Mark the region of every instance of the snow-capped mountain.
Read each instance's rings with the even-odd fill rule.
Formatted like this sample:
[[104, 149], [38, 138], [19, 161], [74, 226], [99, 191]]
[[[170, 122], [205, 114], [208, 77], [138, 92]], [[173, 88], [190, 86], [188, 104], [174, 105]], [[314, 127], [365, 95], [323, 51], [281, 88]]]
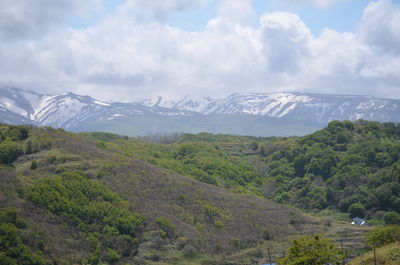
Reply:
[[[246, 94], [233, 94], [225, 98], [216, 100], [209, 98], [192, 98], [187, 96], [176, 103], [169, 102], [168, 107], [172, 109], [197, 112], [206, 115], [225, 115], [244, 114], [266, 116], [277, 118], [286, 118], [311, 121], [322, 123], [327, 123], [333, 120], [354, 120], [361, 119], [381, 121], [400, 121], [400, 100], [394, 99], [382, 99], [369, 96], [335, 95], [303, 93], [250, 93]], [[158, 98], [156, 104], [147, 104], [147, 106], [157, 106], [164, 103], [162, 98]]]
[[[15, 124], [32, 123], [32, 124], [66, 128], [72, 130], [104, 130], [127, 134], [131, 134], [132, 129], [147, 133], [174, 131], [184, 131], [191, 132], [204, 131], [230, 133], [245, 133], [269, 136], [268, 132], [260, 131], [259, 126], [266, 130], [270, 129], [269, 124], [283, 126], [297, 124], [292, 131], [296, 134], [296, 127], [305, 127], [314, 129], [322, 127], [332, 120], [355, 120], [359, 119], [399, 122], [400, 118], [400, 100], [394, 99], [383, 99], [367, 96], [332, 95], [304, 93], [258, 93], [234, 94], [222, 99], [215, 99], [207, 97], [192, 97], [186, 96], [177, 101], [167, 100], [161, 97], [157, 97], [129, 103], [103, 102], [88, 96], [83, 96], [72, 93], [67, 93], [59, 95], [46, 95], [14, 88], [0, 88], [0, 122]], [[301, 133], [311, 132], [311, 129], [301, 130]], [[245, 132], [240, 126], [246, 126]], [[253, 127], [255, 132], [250, 131]]]
[[137, 103], [108, 103], [97, 100], [89, 96], [82, 96], [70, 92], [59, 95], [47, 95], [41, 94], [31, 91], [24, 91], [19, 89], [7, 87], [8, 88], [0, 88], [0, 122], [13, 123], [19, 124], [22, 123], [32, 123], [42, 125], [72, 129], [79, 126], [87, 121], [109, 121], [117, 118], [135, 115], [157, 115], [162, 116], [189, 115], [184, 111], [165, 108], [157, 106], [147, 106], [145, 102]]

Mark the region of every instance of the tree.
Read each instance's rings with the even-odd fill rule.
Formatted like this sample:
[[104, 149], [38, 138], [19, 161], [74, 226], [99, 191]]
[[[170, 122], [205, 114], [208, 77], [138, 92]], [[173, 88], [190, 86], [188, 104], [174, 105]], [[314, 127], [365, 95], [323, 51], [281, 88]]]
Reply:
[[399, 214], [395, 212], [387, 212], [384, 216], [384, 220], [387, 225], [399, 225], [400, 223], [400, 214]]
[[297, 176], [302, 177], [304, 176], [305, 172], [305, 166], [307, 162], [307, 161], [306, 157], [302, 154], [297, 157], [296, 157], [294, 161], [294, 165], [295, 171]]
[[363, 204], [359, 203], [353, 203], [355, 204], [351, 204], [348, 210], [349, 213], [352, 218], [358, 217], [362, 218], [365, 217], [366, 213], [365, 209]]
[[322, 238], [318, 235], [313, 236], [307, 236], [294, 240], [292, 244], [287, 251], [287, 256], [277, 260], [279, 264], [292, 265], [312, 265], [335, 264], [341, 264], [344, 258], [342, 251], [332, 243], [331, 239]]
[[381, 227], [376, 228], [366, 233], [366, 237], [365, 241], [368, 247], [373, 248], [377, 248], [400, 240], [400, 227], [392, 225], [391, 226]]
[[23, 154], [23, 151], [19, 144], [18, 144], [8, 139], [6, 140], [0, 144], [0, 163], [6, 164], [10, 164], [14, 162], [17, 158]]

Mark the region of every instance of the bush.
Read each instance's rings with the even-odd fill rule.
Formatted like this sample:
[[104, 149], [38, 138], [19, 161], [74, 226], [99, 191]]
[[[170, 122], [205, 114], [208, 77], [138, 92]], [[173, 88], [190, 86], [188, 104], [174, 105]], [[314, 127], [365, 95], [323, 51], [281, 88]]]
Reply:
[[386, 226], [388, 227], [376, 228], [370, 231], [366, 234], [366, 240], [365, 240], [368, 247], [373, 248], [377, 248], [400, 240], [400, 227], [398, 226]]
[[7, 139], [0, 144], [0, 163], [6, 164], [10, 164], [14, 162], [19, 156], [23, 155], [23, 151], [21, 146], [19, 144]]
[[287, 251], [287, 256], [277, 260], [279, 264], [292, 265], [312, 265], [335, 264], [341, 264], [344, 258], [343, 254], [339, 248], [334, 245], [330, 239], [323, 239], [318, 236], [306, 236], [293, 241], [293, 243]]
[[31, 167], [30, 165], [31, 170], [34, 170], [38, 168], [38, 164], [36, 160], [33, 160], [31, 163]]
[[156, 222], [161, 229], [166, 233], [168, 237], [173, 237], [175, 233], [175, 226], [171, 221], [164, 217], [160, 217], [156, 219]]
[[106, 261], [107, 261], [112, 264], [113, 263], [117, 262], [122, 256], [115, 250], [110, 248], [107, 251], [106, 257]]
[[144, 224], [144, 218], [125, 209], [118, 208], [118, 205], [122, 200], [108, 188], [99, 182], [87, 179], [78, 172], [66, 172], [57, 177], [41, 179], [27, 194], [30, 200], [56, 214], [70, 218], [71, 222], [78, 226], [83, 230], [87, 229], [92, 230], [94, 229], [100, 232], [108, 232], [112, 229], [113, 231], [117, 230], [119, 234], [124, 235], [135, 236], [140, 226]]
[[387, 212], [384, 216], [383, 218], [385, 223], [388, 225], [400, 225], [400, 214], [399, 214], [395, 212]]
[[17, 216], [15, 209], [2, 209], [0, 213], [0, 264], [4, 264], [15, 265], [19, 264], [40, 265], [44, 265], [45, 263], [40, 256], [33, 254], [31, 249], [25, 245], [20, 235], [20, 231], [15, 224], [16, 223], [26, 222], [20, 220]]

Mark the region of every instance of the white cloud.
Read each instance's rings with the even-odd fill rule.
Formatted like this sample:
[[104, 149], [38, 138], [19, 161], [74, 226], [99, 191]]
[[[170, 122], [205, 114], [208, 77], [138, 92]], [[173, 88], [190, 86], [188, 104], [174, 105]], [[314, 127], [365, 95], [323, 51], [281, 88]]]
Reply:
[[[213, 96], [217, 97], [236, 92], [261, 92], [301, 90], [323, 93], [350, 93], [400, 97], [400, 55], [398, 51], [399, 30], [396, 26], [400, 12], [397, 4], [387, 0], [382, 0], [369, 5], [366, 9], [358, 31], [351, 33], [342, 33], [327, 29], [319, 36], [313, 36], [307, 27], [296, 14], [281, 12], [269, 13], [262, 16], [258, 27], [251, 27], [237, 15], [229, 12], [230, 8], [222, 3], [219, 16], [209, 21], [204, 31], [192, 32], [169, 26], [166, 19], [170, 13], [183, 9], [200, 8], [207, 4], [206, 0], [192, 1], [183, 0], [159, 1], [128, 0], [112, 14], [93, 27], [79, 30], [69, 29], [57, 30], [41, 38], [15, 42], [0, 41], [0, 83], [38, 89], [42, 91], [71, 91], [95, 96], [105, 100], [129, 100], [157, 95], [172, 97], [180, 97], [185, 94]], [[144, 19], [137, 16], [148, 12]], [[382, 38], [381, 32], [386, 32]]]
[[310, 43], [312, 39], [312, 35], [310, 31], [300, 19], [298, 15], [282, 12], [277, 12], [263, 15], [261, 19], [261, 40], [263, 43], [265, 54], [268, 59], [268, 68], [271, 72], [276, 73], [292, 74], [298, 71], [303, 67], [301, 64], [304, 58], [310, 56]]
[[377, 2], [371, 2], [364, 11], [363, 18], [361, 23], [360, 32], [361, 37], [368, 43], [384, 51], [391, 51], [398, 54], [400, 53], [400, 4], [395, 5], [391, 0], [382, 0]]
[[253, 0], [221, 0], [219, 8], [219, 15], [224, 18], [239, 23], [244, 24], [248, 23], [253, 22], [254, 18], [256, 17], [252, 8]]
[[0, 0], [0, 38], [4, 40], [15, 40], [31, 38], [44, 35], [49, 29], [64, 23], [67, 16], [71, 14], [86, 15], [101, 8], [101, 0], [87, 0], [83, 1], [77, 0], [6, 0]]

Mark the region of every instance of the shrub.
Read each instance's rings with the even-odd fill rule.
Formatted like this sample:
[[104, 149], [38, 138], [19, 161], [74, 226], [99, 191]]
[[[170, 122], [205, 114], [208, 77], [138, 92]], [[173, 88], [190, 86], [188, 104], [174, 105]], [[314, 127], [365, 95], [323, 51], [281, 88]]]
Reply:
[[399, 214], [395, 212], [387, 212], [386, 214], [385, 212], [384, 218], [383, 216], [384, 222], [388, 225], [400, 225], [400, 214]]
[[38, 168], [38, 164], [36, 160], [33, 160], [31, 163], [30, 169], [33, 170], [37, 169]]
[[156, 222], [161, 229], [166, 233], [168, 237], [173, 237], [173, 236], [175, 232], [175, 225], [168, 219], [164, 217], [160, 217], [156, 219]]
[[[26, 223], [18, 217], [15, 209], [1, 209], [0, 214], [0, 264], [8, 264], [13, 265], [19, 264], [40, 265], [44, 265], [45, 263], [40, 256], [33, 254], [30, 248], [25, 245], [20, 235], [21, 232], [15, 224]], [[21, 228], [25, 228], [27, 225], [23, 226], [19, 225]]]
[[388, 227], [376, 228], [370, 231], [366, 234], [366, 244], [371, 248], [377, 248], [400, 240], [400, 227], [398, 226], [386, 226]]
[[108, 188], [99, 182], [87, 179], [78, 172], [66, 172], [57, 177], [41, 179], [27, 194], [30, 200], [56, 214], [70, 218], [72, 222], [83, 230], [87, 229], [92, 230], [94, 229], [101, 232], [109, 232], [111, 228], [116, 229], [120, 235], [124, 235], [135, 236], [140, 226], [144, 224], [144, 218], [125, 209], [118, 208], [118, 203], [123, 201]]
[[23, 155], [23, 151], [21, 146], [19, 144], [12, 141], [8, 139], [7, 139], [0, 144], [0, 163], [6, 164], [10, 164], [14, 162], [19, 156]]
[[312, 265], [335, 264], [341, 264], [343, 260], [343, 254], [339, 248], [334, 245], [330, 239], [324, 239], [317, 235], [318, 236], [307, 236], [294, 240], [292, 244], [287, 251], [287, 256], [277, 260], [279, 264], [292, 265], [305, 265], [303, 264]]
[[107, 261], [112, 264], [113, 263], [117, 262], [122, 256], [115, 250], [110, 248], [107, 251], [106, 257], [106, 261]]
[[224, 223], [220, 220], [215, 220], [213, 224], [216, 228], [221, 229], [224, 227]]

